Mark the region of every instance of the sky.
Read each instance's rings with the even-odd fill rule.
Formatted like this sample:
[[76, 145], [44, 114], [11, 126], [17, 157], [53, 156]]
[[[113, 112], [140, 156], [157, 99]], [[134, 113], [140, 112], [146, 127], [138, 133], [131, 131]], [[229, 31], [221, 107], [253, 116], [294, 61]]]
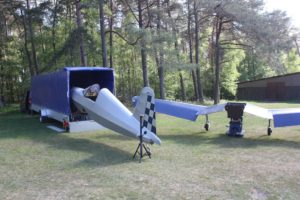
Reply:
[[300, 1], [296, 0], [265, 0], [265, 4], [266, 10], [271, 11], [276, 9], [280, 9], [281, 10], [286, 11], [287, 15], [292, 18], [292, 25], [300, 29]]

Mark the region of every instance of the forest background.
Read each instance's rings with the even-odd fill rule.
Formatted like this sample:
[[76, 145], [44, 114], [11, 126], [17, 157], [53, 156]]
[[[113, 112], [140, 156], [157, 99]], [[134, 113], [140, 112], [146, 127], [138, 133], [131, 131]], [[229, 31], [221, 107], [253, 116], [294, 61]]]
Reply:
[[116, 95], [123, 101], [129, 101], [133, 95], [137, 95], [143, 86], [151, 86], [155, 91], [158, 98], [176, 99], [184, 101], [196, 101], [201, 102], [212, 99], [216, 105], [221, 99], [234, 99], [238, 82], [251, 80], [300, 71], [299, 31], [291, 25], [290, 20], [285, 12], [278, 10], [266, 11], [263, 0], [105, 0], [0, 0], [0, 103], [14, 103], [20, 101], [30, 86], [31, 77], [40, 74], [59, 70], [66, 66], [100, 66], [109, 67], [115, 69]]

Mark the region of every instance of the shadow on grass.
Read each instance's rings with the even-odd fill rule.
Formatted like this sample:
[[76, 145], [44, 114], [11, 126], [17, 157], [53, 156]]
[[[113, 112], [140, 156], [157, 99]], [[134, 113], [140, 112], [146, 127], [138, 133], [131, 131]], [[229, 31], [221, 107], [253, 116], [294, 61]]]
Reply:
[[122, 140], [123, 141], [132, 141], [133, 139], [133, 138], [126, 136], [121, 135], [117, 133], [113, 132], [114, 133], [110, 133], [98, 135], [93, 138], [99, 139], [102, 140], [100, 139], [105, 139], [118, 141]]
[[189, 134], [167, 135], [163, 135], [159, 137], [164, 141], [170, 140], [175, 142], [179, 144], [188, 145], [198, 145], [211, 144], [219, 146], [223, 148], [254, 148], [258, 146], [275, 147], [284, 147], [291, 148], [300, 149], [300, 143], [298, 142], [280, 139], [274, 138], [271, 136], [262, 136], [255, 138], [249, 138], [245, 137], [243, 138], [239, 138], [229, 137], [222, 133], [222, 134], [217, 135], [204, 132], [199, 133]]
[[64, 150], [68, 150], [77, 151], [93, 154], [88, 158], [80, 161], [74, 164], [74, 167], [86, 166], [89, 167], [101, 167], [126, 163], [124, 162], [129, 162], [132, 155], [131, 153], [124, 151], [116, 147], [111, 146], [98, 142], [93, 141], [86, 139], [71, 138], [67, 136], [63, 135], [58, 135], [52, 139], [43, 142], [50, 144], [52, 148]]
[[[41, 124], [38, 120], [38, 116], [32, 116], [20, 114], [20, 113], [13, 112], [11, 113], [7, 113], [1, 116], [0, 121], [0, 139], [11, 138], [29, 139], [35, 142], [48, 144], [50, 148], [83, 152], [91, 154], [91, 157], [78, 162], [73, 166], [89, 166], [100, 167], [124, 163], [130, 161], [132, 156], [132, 152], [127, 152], [120, 149], [116, 147], [111, 146], [98, 142], [87, 139], [77, 138], [73, 138], [65, 134], [59, 134], [54, 132], [46, 127], [47, 124]], [[135, 151], [135, 147], [131, 150]]]

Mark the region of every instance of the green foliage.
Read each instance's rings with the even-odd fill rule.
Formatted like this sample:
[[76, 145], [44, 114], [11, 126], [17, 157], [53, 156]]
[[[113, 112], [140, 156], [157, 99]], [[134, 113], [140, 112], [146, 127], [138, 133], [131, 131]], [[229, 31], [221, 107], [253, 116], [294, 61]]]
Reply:
[[286, 73], [290, 73], [299, 72], [300, 70], [300, 58], [298, 54], [296, 49], [294, 48], [287, 53], [283, 53], [282, 56], [281, 60], [283, 61], [284, 66]]
[[257, 55], [252, 52], [246, 52], [246, 55], [244, 59], [239, 63], [238, 70], [240, 74], [239, 80], [240, 82], [259, 79], [273, 76], [278, 75], [275, 70], [270, 67], [268, 61], [265, 59], [260, 59], [260, 56]]
[[237, 68], [238, 68], [240, 62], [244, 59], [245, 55], [243, 51], [241, 50], [233, 50], [227, 53], [226, 54], [224, 60], [228, 62], [223, 63], [221, 77], [222, 81], [221, 88], [221, 98], [228, 99], [234, 99], [235, 97], [237, 86], [237, 81], [240, 75]]
[[[156, 57], [160, 51], [163, 55], [162, 64], [165, 74], [165, 83], [166, 97], [172, 99], [181, 99], [181, 91], [179, 79], [179, 69], [183, 75], [187, 99], [190, 100], [194, 99], [194, 88], [191, 70], [200, 66], [201, 80], [205, 97], [212, 98], [215, 78], [215, 41], [214, 37], [216, 10], [218, 4], [222, 9], [221, 15], [233, 22], [227, 23], [221, 36], [222, 42], [232, 42], [246, 46], [230, 45], [222, 45], [221, 66], [221, 98], [233, 98], [236, 90], [236, 82], [256, 79], [279, 74], [296, 72], [300, 70], [300, 60], [296, 50], [292, 48], [289, 32], [289, 20], [284, 12], [276, 11], [269, 13], [263, 11], [263, 1], [259, 0], [249, 1], [236, 1], [202, 0], [195, 3], [200, 20], [199, 24], [200, 46], [200, 62], [199, 66], [190, 62], [189, 51], [189, 39], [194, 39], [195, 22], [193, 16], [191, 22], [191, 32], [189, 36], [187, 29], [188, 18], [186, 2], [179, 1], [162, 1], [159, 9], [156, 1], [143, 2], [143, 29], [139, 28], [136, 10], [138, 1], [114, 1], [112, 11], [108, 0], [104, 4], [106, 40], [109, 41], [109, 32], [108, 19], [113, 16], [113, 44], [111, 48], [107, 43], [108, 55], [112, 54], [116, 80], [116, 89], [118, 97], [125, 101], [130, 100], [133, 95], [137, 95], [143, 84], [142, 75], [140, 49], [140, 42], [141, 38], [145, 39], [150, 86], [154, 88], [157, 96], [159, 96], [159, 88], [158, 69]], [[80, 58], [79, 43], [81, 33], [84, 39], [85, 54], [89, 66], [101, 66], [102, 60], [102, 54], [99, 25], [99, 16], [98, 1], [81, 0], [81, 8], [83, 27], [77, 28], [74, 1], [55, 1], [37, 1], [37, 5], [31, 2], [31, 9], [27, 10], [25, 1], [0, 1], [0, 85], [0, 97], [4, 96], [6, 101], [16, 102], [22, 93], [29, 88], [34, 60], [32, 48], [32, 42], [35, 46], [40, 73], [58, 70], [65, 66], [80, 66]], [[30, 31], [29, 17], [32, 18], [33, 36]], [[157, 30], [158, 15], [160, 17], [161, 25], [160, 31]], [[192, 9], [194, 1], [189, 1]], [[195, 62], [195, 54], [192, 58]], [[224, 48], [229, 47], [233, 49]]]
[[[180, 71], [182, 72], [185, 86], [186, 94], [186, 99], [189, 101], [193, 101], [194, 99], [194, 93], [193, 82], [191, 80], [191, 73], [188, 71]], [[179, 74], [177, 73], [173, 80], [173, 81], [177, 81], [174, 97], [170, 99], [182, 100], [181, 93], [181, 89], [179, 83], [180, 77], [179, 79]]]

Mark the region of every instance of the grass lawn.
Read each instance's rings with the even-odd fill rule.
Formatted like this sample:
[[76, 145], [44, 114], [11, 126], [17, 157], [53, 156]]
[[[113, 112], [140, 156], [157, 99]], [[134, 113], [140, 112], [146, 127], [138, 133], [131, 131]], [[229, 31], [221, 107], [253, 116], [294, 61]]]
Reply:
[[[0, 199], [300, 199], [300, 127], [294, 127], [274, 129], [271, 137], [267, 136], [267, 127], [268, 121], [246, 114], [244, 120], [244, 127], [246, 131], [244, 138], [231, 138], [224, 135], [228, 122], [226, 112], [210, 115], [211, 128], [209, 132], [204, 131], [204, 117], [199, 117], [197, 123], [162, 115], [157, 116], [159, 136], [163, 142], [161, 146], [155, 145], [151, 147], [153, 159], [145, 158], [140, 165], [137, 160], [133, 161], [132, 156], [139, 141], [108, 131], [73, 134], [68, 133], [58, 134], [46, 128], [45, 124], [40, 124], [37, 116], [20, 114], [15, 107], [0, 111]], [[284, 103], [258, 103], [264, 107], [280, 108], [287, 107], [300, 107], [300, 104]]]

